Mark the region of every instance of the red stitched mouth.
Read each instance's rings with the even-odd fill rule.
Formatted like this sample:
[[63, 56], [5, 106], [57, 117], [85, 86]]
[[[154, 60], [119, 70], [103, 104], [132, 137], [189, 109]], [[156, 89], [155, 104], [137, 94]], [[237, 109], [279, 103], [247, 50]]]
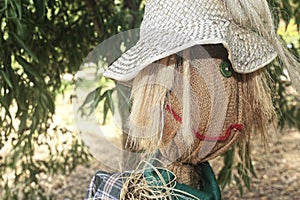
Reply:
[[[241, 124], [231, 124], [226, 131], [225, 135], [223, 136], [209, 136], [203, 135], [196, 131], [194, 131], [195, 136], [199, 139], [201, 140], [208, 141], [224, 141], [228, 140], [233, 130], [236, 131], [236, 130], [241, 131], [243, 129], [243, 125]], [[166, 104], [165, 109], [170, 112], [175, 120], [181, 123], [182, 123], [182, 119], [168, 104], [167, 106]]]

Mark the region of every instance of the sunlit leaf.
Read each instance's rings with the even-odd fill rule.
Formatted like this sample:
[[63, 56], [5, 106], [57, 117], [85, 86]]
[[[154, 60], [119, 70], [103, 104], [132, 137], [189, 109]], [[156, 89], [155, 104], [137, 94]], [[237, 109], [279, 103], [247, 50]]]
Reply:
[[33, 68], [30, 63], [26, 61], [23, 57], [19, 56], [16, 56], [16, 59], [20, 65], [25, 69], [23, 70], [34, 78], [34, 80], [39, 81], [43, 81], [43, 77], [34, 69]]
[[107, 99], [109, 106], [109, 108], [112, 113], [113, 115], [114, 113], [115, 108], [114, 110], [114, 105], [113, 102], [114, 104], [112, 97], [112, 92], [113, 94], [114, 90], [109, 90], [107, 93]]
[[102, 86], [100, 86], [88, 94], [81, 106], [80, 109], [81, 109], [88, 104], [94, 101], [96, 101], [94, 100], [98, 97], [96, 96], [100, 96], [102, 88]]
[[35, 60], [35, 62], [39, 63], [38, 58], [28, 46], [23, 42], [21, 38], [19, 38], [19, 36], [13, 32], [11, 32], [12, 35], [15, 39], [17, 43], [20, 47], [24, 48], [24, 49], [28, 54], [30, 56]]

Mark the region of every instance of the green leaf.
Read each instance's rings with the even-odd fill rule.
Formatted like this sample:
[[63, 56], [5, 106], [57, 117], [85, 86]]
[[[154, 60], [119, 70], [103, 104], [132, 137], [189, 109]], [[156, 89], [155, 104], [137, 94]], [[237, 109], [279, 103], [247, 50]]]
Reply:
[[232, 173], [232, 169], [234, 160], [235, 149], [234, 147], [228, 151], [224, 153], [223, 157], [224, 165], [223, 167], [218, 174], [218, 181], [221, 185], [222, 190], [223, 189], [227, 186], [226, 185], [230, 184], [231, 180]]
[[257, 176], [255, 172], [254, 168], [250, 154], [249, 147], [249, 142], [248, 144], [247, 142], [246, 147], [245, 157], [246, 161], [245, 160], [247, 169], [249, 169], [251, 174], [256, 178], [257, 178]]
[[36, 108], [33, 114], [33, 117], [31, 119], [31, 123], [30, 130], [31, 128], [31, 133], [34, 133], [37, 128], [39, 121], [40, 117], [39, 110]]
[[54, 103], [55, 98], [51, 97], [50, 93], [48, 92], [47, 92], [43, 94], [45, 95], [45, 96], [48, 100], [48, 108], [50, 112], [50, 113], [54, 114], [55, 112], [55, 101]]
[[48, 91], [41, 91], [40, 96], [41, 94], [41, 102], [43, 106], [43, 107], [46, 111], [47, 109], [51, 112], [50, 113], [54, 114], [55, 110], [54, 98], [52, 98], [50, 94], [49, 95]]
[[17, 29], [17, 35], [18, 35], [23, 39], [25, 39], [25, 34], [23, 26], [21, 22], [22, 21], [17, 18], [16, 18], [12, 20], [15, 24]]
[[11, 8], [13, 11], [13, 13], [15, 13], [16, 18], [21, 19], [22, 17], [22, 12], [21, 3], [22, 2], [18, 1], [11, 0], [10, 2], [9, 0], [11, 7]]
[[25, 110], [21, 116], [20, 118], [19, 116], [20, 121], [19, 130], [18, 128], [18, 133], [19, 135], [23, 133], [27, 128], [27, 122], [28, 116], [28, 112]]
[[[21, 112], [28, 109], [27, 106], [27, 96], [26, 94], [22, 94], [20, 95], [16, 98], [16, 99], [18, 106], [18, 110], [16, 114], [16, 117], [18, 117]], [[24, 93], [26, 92], [26, 90], [24, 84], [22, 84], [19, 86], [21, 91]]]
[[7, 84], [9, 87], [13, 89], [13, 86], [11, 81], [7, 74], [5, 73], [3, 69], [2, 70], [1, 68], [0, 73], [4, 80]]
[[243, 164], [242, 163], [238, 163], [237, 168], [238, 173], [241, 178], [243, 181], [248, 190], [251, 191], [250, 178], [248, 174], [247, 170]]
[[22, 66], [24, 70], [29, 76], [31, 75], [34, 79], [35, 80], [39, 82], [42, 82], [43, 81], [43, 77], [32, 67], [30, 63], [26, 61], [23, 57], [19, 56], [17, 56], [15, 57], [18, 63]]
[[19, 36], [13, 32], [11, 32], [12, 35], [15, 39], [18, 45], [25, 50], [28, 54], [28, 55], [32, 57], [35, 62], [39, 63], [39, 61], [37, 57], [29, 47], [23, 42], [21, 38], [19, 38]]
[[8, 7], [7, 6], [7, 10], [6, 15], [7, 19], [11, 19], [9, 20], [13, 19], [17, 19], [18, 17], [17, 13], [13, 6], [12, 5]]
[[85, 99], [82, 105], [83, 106], [87, 105], [87, 104], [92, 102], [95, 101], [96, 97], [99, 96], [100, 96], [102, 90], [102, 86], [100, 86], [94, 90], [88, 94], [88, 95]]
[[46, 9], [45, 5], [45, 1], [43, 0], [34, 0], [34, 4], [38, 15], [38, 20], [41, 21], [45, 16], [45, 9]]
[[107, 93], [107, 98], [110, 110], [111, 110], [112, 114], [114, 114], [114, 109], [115, 111], [112, 97], [112, 94], [114, 90], [109, 90]]
[[7, 67], [6, 69], [8, 70], [9, 74], [10, 80], [13, 86], [13, 91], [15, 98], [18, 98], [20, 93], [19, 82], [20, 82], [19, 75], [16, 73], [15, 72], [12, 68], [13, 67]]
[[0, 13], [4, 12], [7, 8], [7, 1], [2, 2], [4, 1], [1, 2], [0, 0], [1, 5], [0, 3], [0, 5], [4, 7], [0, 8]]
[[236, 185], [238, 188], [241, 196], [243, 196], [244, 191], [243, 188], [243, 187], [239, 178], [235, 175], [234, 174], [234, 179], [236, 183]]
[[109, 105], [110, 107], [108, 99], [106, 98], [104, 102], [103, 116], [103, 120], [102, 124], [104, 125], [106, 122], [107, 117], [109, 109]]
[[10, 102], [7, 98], [0, 96], [0, 103], [3, 108], [4, 106], [5, 111], [6, 109], [5, 115], [9, 117], [11, 120], [12, 118], [12, 117], [10, 113], [9, 106], [11, 104], [11, 100]]

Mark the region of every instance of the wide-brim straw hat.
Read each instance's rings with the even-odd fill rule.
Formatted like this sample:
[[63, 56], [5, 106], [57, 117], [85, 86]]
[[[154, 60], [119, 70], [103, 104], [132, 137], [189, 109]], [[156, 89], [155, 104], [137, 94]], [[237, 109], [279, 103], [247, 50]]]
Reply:
[[139, 41], [119, 58], [104, 72], [104, 76], [119, 81], [125, 82], [132, 79], [144, 68], [155, 61], [196, 45], [211, 44], [222, 44], [228, 50], [228, 58], [231, 62], [234, 70], [239, 73], [250, 73], [259, 69], [267, 65], [277, 56], [276, 52], [271, 44], [257, 33], [253, 27], [244, 27], [234, 20], [226, 6], [223, 0], [148, 0], [146, 3], [144, 18], [141, 25]]

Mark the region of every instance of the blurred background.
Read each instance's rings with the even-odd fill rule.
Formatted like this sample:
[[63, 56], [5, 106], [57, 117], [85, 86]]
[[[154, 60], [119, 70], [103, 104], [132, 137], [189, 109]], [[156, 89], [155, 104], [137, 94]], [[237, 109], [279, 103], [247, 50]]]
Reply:
[[[86, 56], [99, 44], [112, 36], [124, 31], [139, 27], [144, 11], [144, 1], [136, 0], [86, 0], [82, 1], [60, 0], [0, 0], [0, 135], [0, 199], [83, 199], [91, 177], [98, 169], [110, 171], [111, 169], [91, 156], [86, 146], [82, 142], [75, 124], [72, 102], [83, 103], [85, 99], [80, 99], [74, 91], [76, 86], [75, 82], [97, 72], [91, 71], [85, 71], [81, 77], [77, 73]], [[268, 67], [274, 81], [272, 87], [276, 88], [277, 92], [274, 96], [274, 103], [279, 115], [278, 127], [280, 131], [270, 141], [269, 148], [265, 151], [264, 146], [254, 138], [251, 157], [247, 154], [250, 165], [243, 168], [239, 162], [238, 147], [234, 148], [218, 159], [211, 161], [223, 191], [223, 199], [297, 199], [300, 195], [300, 133], [300, 100], [292, 87], [285, 70], [278, 66], [277, 60]], [[299, 58], [300, 48], [300, 0], [268, 0], [271, 7], [278, 33], [289, 49]], [[116, 87], [106, 79], [100, 78], [97, 83], [97, 87], [94, 91], [93, 109], [98, 109], [106, 116], [110, 116], [114, 109], [108, 102]], [[109, 139], [118, 142], [124, 141], [124, 135], [116, 135]], [[119, 46], [112, 50], [119, 52], [124, 51], [124, 44], [120, 41]], [[80, 85], [81, 89], [85, 90], [88, 85]], [[104, 85], [110, 85], [105, 89], [98, 90]], [[125, 49], [131, 45], [125, 43]], [[99, 126], [106, 121], [102, 120]]]

